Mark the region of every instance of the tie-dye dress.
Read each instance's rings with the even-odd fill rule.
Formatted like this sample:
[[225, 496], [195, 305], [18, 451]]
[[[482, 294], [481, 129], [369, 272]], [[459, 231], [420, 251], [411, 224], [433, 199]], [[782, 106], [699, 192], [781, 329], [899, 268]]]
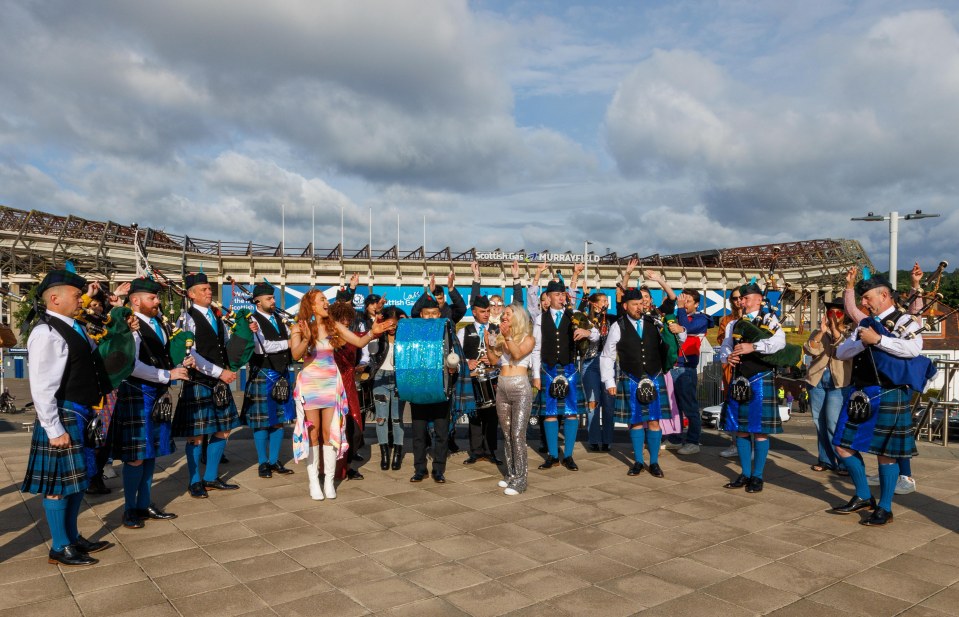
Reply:
[[316, 350], [310, 350], [303, 359], [304, 365], [297, 377], [293, 396], [295, 401], [305, 409], [335, 408], [330, 427], [330, 442], [338, 450], [338, 459], [345, 455], [348, 447], [345, 431], [345, 417], [348, 412], [348, 406], [346, 390], [334, 358], [334, 351], [328, 338], [318, 341]]

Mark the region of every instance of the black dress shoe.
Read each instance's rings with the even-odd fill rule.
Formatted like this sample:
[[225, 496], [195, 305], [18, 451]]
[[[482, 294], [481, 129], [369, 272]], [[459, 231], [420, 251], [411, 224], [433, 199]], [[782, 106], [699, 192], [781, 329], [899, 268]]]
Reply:
[[91, 479], [88, 487], [85, 492], [86, 494], [93, 495], [105, 495], [111, 493], [111, 489], [105, 486], [102, 475], [98, 475]]
[[495, 465], [499, 466], [504, 464], [502, 460], [498, 459], [495, 455], [488, 455], [490, 456], [486, 457], [489, 461]]
[[357, 470], [352, 468], [347, 470], [347, 479], [352, 480], [363, 480], [364, 476]]
[[543, 464], [539, 465], [537, 469], [549, 469], [559, 464], [559, 460], [551, 456], [547, 456], [547, 457]]
[[610, 445], [608, 444], [602, 444], [601, 447], [601, 451], [606, 452], [610, 451]]
[[217, 490], [236, 490], [240, 488], [238, 484], [231, 484], [224, 482], [219, 476], [216, 480], [211, 482], [205, 481], [203, 483], [204, 488], [208, 489]]
[[572, 457], [571, 455], [570, 457], [566, 457], [562, 459], [562, 463], [564, 467], [571, 471], [578, 471], [578, 467]]
[[434, 473], [433, 478], [436, 483], [446, 483], [446, 479], [445, 477], [442, 473], [438, 474]]
[[757, 493], [763, 491], [764, 482], [763, 478], [753, 477], [745, 488], [745, 492], [750, 493]]
[[724, 488], [731, 489], [737, 489], [742, 488], [746, 486], [750, 483], [750, 478], [744, 475], [740, 474], [735, 480], [724, 485]]
[[153, 504], [151, 504], [147, 509], [139, 509], [137, 512], [142, 519], [159, 520], [172, 520], [178, 518], [177, 514], [165, 512], [160, 509]]
[[272, 469], [269, 463], [263, 463], [258, 466], [258, 474], [260, 478], [272, 478], [273, 474]]
[[273, 463], [271, 467], [272, 472], [282, 475], [286, 475], [293, 474], [294, 470], [287, 468], [281, 463]]
[[77, 541], [72, 544], [77, 548], [77, 550], [83, 553], [89, 554], [99, 552], [113, 546], [111, 542], [103, 540], [99, 541], [91, 541], [85, 538], [81, 535], [79, 535]]
[[48, 563], [53, 564], [59, 564], [67, 566], [87, 566], [97, 564], [98, 560], [81, 551], [76, 547], [72, 545], [67, 545], [60, 551], [49, 550], [48, 559]]
[[474, 464], [480, 460], [480, 457], [475, 456], [471, 453], [470, 455], [467, 459], [462, 462], [466, 465], [470, 465]]
[[663, 478], [664, 476], [662, 469], [658, 463], [653, 463], [648, 466], [648, 469], [651, 475], [657, 478]]
[[190, 485], [188, 490], [191, 497], [196, 498], [207, 498], [208, 494], [202, 482], [198, 482]]
[[140, 529], [144, 527], [144, 522], [140, 517], [137, 510], [125, 510], [124, 512], [122, 521], [123, 527], [130, 529]]
[[415, 483], [422, 482], [425, 478], [427, 474], [417, 471], [413, 475], [410, 479], [410, 483]]
[[869, 517], [859, 523], [865, 526], [881, 526], [892, 523], [894, 520], [892, 513], [878, 506]]
[[830, 512], [843, 515], [853, 513], [865, 509], [875, 510], [877, 506], [874, 497], [870, 497], [869, 499], [862, 499], [854, 496], [847, 504], [835, 507], [830, 510]]
[[643, 463], [635, 462], [629, 470], [627, 476], [637, 476], [641, 474], [645, 470], [645, 466]]
[[589, 447], [592, 452], [599, 452], [601, 447], [597, 444], [590, 444]]

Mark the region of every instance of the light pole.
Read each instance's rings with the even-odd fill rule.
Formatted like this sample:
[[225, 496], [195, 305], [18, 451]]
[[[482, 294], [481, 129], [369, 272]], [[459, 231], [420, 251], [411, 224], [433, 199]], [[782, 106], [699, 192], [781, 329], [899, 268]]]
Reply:
[[889, 249], [889, 280], [893, 291], [895, 291], [897, 286], [897, 260], [898, 226], [899, 220], [915, 220], [940, 216], [939, 214], [929, 213], [924, 213], [920, 210], [916, 210], [915, 212], [901, 216], [896, 211], [890, 212], [887, 216], [879, 215], [869, 212], [865, 217], [854, 217], [850, 219], [853, 221], [863, 221], [874, 222], [889, 221], [889, 232], [890, 236]]

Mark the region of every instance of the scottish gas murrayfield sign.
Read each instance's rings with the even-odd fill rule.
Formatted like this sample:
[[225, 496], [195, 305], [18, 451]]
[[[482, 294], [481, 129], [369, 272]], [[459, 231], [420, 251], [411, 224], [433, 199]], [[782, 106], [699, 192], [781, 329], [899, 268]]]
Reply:
[[485, 251], [479, 251], [475, 254], [478, 261], [505, 261], [563, 263], [599, 263], [600, 257], [594, 254], [572, 253], [528, 252]]

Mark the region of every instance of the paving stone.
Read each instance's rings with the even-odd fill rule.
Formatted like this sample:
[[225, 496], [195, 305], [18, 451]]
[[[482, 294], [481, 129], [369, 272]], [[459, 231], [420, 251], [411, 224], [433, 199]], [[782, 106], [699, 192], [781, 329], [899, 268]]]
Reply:
[[910, 607], [913, 603], [904, 601], [879, 593], [857, 587], [844, 582], [840, 582], [835, 585], [826, 588], [809, 596], [808, 599], [848, 613], [878, 617], [892, 616]]
[[152, 581], [146, 580], [76, 595], [76, 601], [85, 616], [93, 617], [111, 615], [122, 612], [137, 610], [143, 608], [167, 602]]
[[174, 607], [185, 617], [228, 616], [241, 615], [266, 606], [264, 602], [245, 586], [238, 585], [211, 591], [173, 600]]
[[154, 582], [165, 596], [171, 599], [176, 599], [201, 593], [235, 586], [239, 581], [227, 569], [220, 565], [212, 565], [198, 569], [153, 578]]
[[431, 597], [431, 593], [425, 589], [401, 577], [394, 576], [372, 582], [359, 582], [341, 587], [342, 591], [354, 600], [372, 611], [379, 611], [400, 606]]
[[539, 562], [521, 555], [513, 551], [503, 548], [497, 549], [459, 560], [463, 564], [480, 572], [491, 578], [497, 578], [525, 570], [531, 569], [540, 566]]
[[493, 617], [505, 614], [533, 603], [533, 600], [497, 581], [491, 581], [448, 594], [444, 596], [446, 600], [471, 615], [478, 617]]
[[424, 541], [423, 546], [450, 559], [461, 559], [497, 549], [497, 545], [470, 534], [459, 534], [446, 537], [441, 539]]
[[283, 553], [271, 553], [228, 562], [223, 566], [240, 581], [246, 583], [276, 574], [288, 573], [303, 569], [301, 565]]
[[636, 612], [636, 604], [632, 601], [597, 587], [585, 587], [558, 597], [554, 599], [554, 604], [561, 606], [568, 612], [574, 615], [581, 615], [588, 614], [596, 608], [601, 606], [604, 616], [613, 617], [630, 615]]
[[146, 573], [136, 564], [126, 562], [89, 568], [65, 569], [64, 578], [73, 594], [79, 594], [140, 581], [148, 579]]
[[269, 606], [274, 606], [310, 596], [333, 588], [316, 573], [308, 570], [298, 570], [291, 572], [274, 575], [247, 582], [246, 586]]
[[56, 566], [51, 566], [51, 569], [46, 576], [0, 585], [0, 609], [4, 609], [43, 601], [70, 595], [70, 590]]
[[395, 572], [400, 574], [433, 566], [450, 561], [449, 558], [422, 545], [412, 545], [412, 546], [375, 553], [371, 555], [373, 559]]
[[652, 607], [675, 598], [684, 596], [692, 592], [691, 588], [666, 581], [647, 573], [634, 571], [633, 573], [602, 582], [598, 586], [617, 595], [628, 599], [635, 603], [638, 607]]
[[436, 595], [442, 595], [490, 580], [487, 576], [473, 569], [454, 562], [413, 571], [406, 574], [406, 578]]
[[740, 577], [734, 577], [707, 587], [700, 591], [709, 595], [723, 600], [759, 614], [766, 614], [795, 602], [800, 599], [799, 595], [785, 591], [754, 581]]
[[523, 595], [537, 601], [547, 600], [568, 593], [573, 590], [588, 587], [588, 582], [561, 570], [550, 564], [517, 573], [500, 578], [500, 582], [516, 590]]

